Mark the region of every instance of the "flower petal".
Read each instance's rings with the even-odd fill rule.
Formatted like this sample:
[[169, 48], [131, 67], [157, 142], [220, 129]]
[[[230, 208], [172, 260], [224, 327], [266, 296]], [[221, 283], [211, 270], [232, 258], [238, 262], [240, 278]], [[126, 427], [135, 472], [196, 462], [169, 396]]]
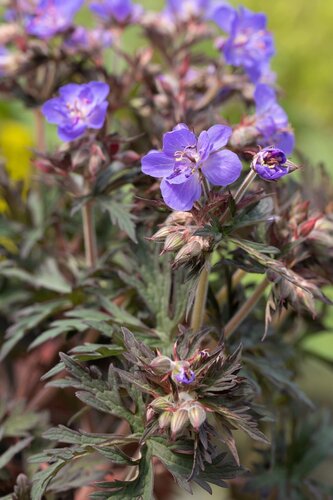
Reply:
[[168, 156], [173, 156], [178, 151], [184, 151], [185, 148], [191, 146], [196, 146], [197, 140], [195, 134], [189, 130], [185, 128], [181, 128], [164, 134], [163, 141], [163, 152]]
[[207, 130], [207, 133], [209, 137], [210, 141], [212, 145], [212, 151], [217, 151], [226, 145], [232, 133], [232, 129], [230, 127], [223, 125], [214, 125]]
[[191, 175], [187, 181], [181, 184], [171, 184], [165, 179], [162, 180], [161, 185], [161, 192], [164, 200], [167, 205], [174, 210], [187, 211], [191, 210], [195, 201], [199, 200], [201, 193], [201, 186], [199, 178], [197, 175]]
[[108, 102], [104, 102], [99, 105], [93, 109], [92, 113], [89, 114], [86, 120], [87, 125], [91, 128], [96, 129], [101, 129], [103, 125], [105, 120], [107, 108], [108, 106]]
[[82, 136], [87, 128], [85, 124], [81, 124], [81, 125], [74, 128], [59, 127], [58, 130], [58, 135], [61, 140], [65, 142], [68, 142], [76, 139]]
[[168, 176], [173, 172], [174, 164], [174, 159], [167, 156], [163, 153], [152, 149], [149, 153], [142, 158], [142, 172], [153, 177], [160, 178]]
[[211, 155], [202, 167], [202, 171], [208, 180], [210, 182], [214, 185], [221, 186], [226, 186], [236, 181], [240, 175], [242, 168], [242, 164], [237, 155], [229, 150], [224, 150]]

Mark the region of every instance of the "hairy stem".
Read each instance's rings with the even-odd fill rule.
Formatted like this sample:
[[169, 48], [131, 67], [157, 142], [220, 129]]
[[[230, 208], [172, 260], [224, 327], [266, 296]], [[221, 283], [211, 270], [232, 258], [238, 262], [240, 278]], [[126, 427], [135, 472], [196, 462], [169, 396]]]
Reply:
[[191, 321], [191, 328], [193, 332], [199, 331], [203, 324], [205, 312], [206, 300], [208, 288], [208, 284], [209, 274], [211, 266], [210, 261], [207, 261], [205, 265], [200, 274], [199, 281], [197, 286], [196, 295], [193, 307]]
[[92, 268], [96, 267], [97, 257], [97, 249], [95, 227], [94, 223], [93, 206], [92, 202], [87, 202], [82, 208], [83, 230], [86, 261], [87, 267]]
[[227, 324], [224, 329], [224, 334], [226, 338], [232, 334], [238, 327], [247, 317], [251, 312], [257, 303], [264, 293], [266, 289], [270, 283], [266, 277], [265, 277], [263, 281], [257, 286], [253, 293], [246, 301], [231, 319]]

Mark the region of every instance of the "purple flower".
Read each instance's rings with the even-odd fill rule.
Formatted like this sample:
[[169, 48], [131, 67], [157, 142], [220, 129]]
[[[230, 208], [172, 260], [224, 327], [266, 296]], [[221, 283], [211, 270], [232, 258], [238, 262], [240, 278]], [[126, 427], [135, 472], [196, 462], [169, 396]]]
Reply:
[[27, 33], [43, 39], [49, 38], [68, 29], [72, 23], [73, 17], [80, 8], [84, 0], [40, 0], [34, 11], [33, 15], [27, 15], [25, 21], [25, 25]]
[[72, 50], [85, 50], [90, 52], [97, 49], [101, 49], [106, 48], [112, 45], [113, 40], [112, 36], [110, 32], [103, 29], [99, 29], [89, 30], [81, 26], [77, 26], [70, 36], [65, 40], [64, 45], [67, 49]]
[[195, 379], [195, 373], [189, 367], [189, 363], [186, 361], [175, 361], [177, 362], [173, 362], [174, 366], [172, 370], [172, 378], [177, 382], [181, 384], [191, 384]]
[[167, 0], [167, 5], [164, 11], [164, 15], [166, 16], [168, 20], [185, 22], [192, 18], [200, 17], [208, 11], [206, 10], [210, 7], [211, 0]]
[[292, 153], [294, 146], [294, 135], [290, 127], [288, 120], [288, 116], [276, 100], [276, 93], [272, 88], [264, 84], [257, 84], [254, 95], [256, 107], [256, 112], [254, 125], [263, 137], [258, 143], [263, 146], [273, 145], [280, 149], [281, 149], [288, 155]]
[[42, 111], [48, 122], [53, 123], [58, 125], [58, 134], [61, 140], [66, 141], [70, 141], [82, 136], [87, 128], [100, 129], [103, 125], [105, 120], [108, 103], [106, 99], [109, 92], [109, 86], [101, 82], [91, 82], [87, 84], [68, 84], [59, 89], [59, 96], [48, 101], [42, 106]]
[[287, 160], [285, 153], [280, 149], [272, 147], [265, 148], [255, 155], [251, 164], [251, 168], [263, 179], [269, 181], [275, 181], [289, 173], [292, 163]]
[[106, 20], [113, 20], [121, 24], [129, 23], [134, 22], [139, 18], [143, 11], [142, 7], [139, 5], [133, 4], [131, 0], [103, 0], [98, 3], [91, 3], [90, 9], [96, 14]]
[[228, 10], [224, 16], [218, 8], [212, 18], [220, 27], [230, 35], [228, 39], [223, 42], [221, 48], [223, 51], [227, 63], [236, 66], [242, 66], [245, 70], [253, 82], [258, 82], [265, 70], [267, 72], [267, 64], [275, 52], [273, 39], [271, 34], [266, 30], [267, 20], [265, 15], [261, 13], [254, 13], [242, 6], [238, 11]]
[[237, 155], [229, 150], [219, 151], [227, 144], [232, 132], [231, 128], [223, 125], [216, 125], [201, 133], [198, 138], [185, 124], [179, 124], [170, 132], [164, 134], [162, 151], [151, 150], [147, 155], [142, 158], [142, 171], [153, 177], [162, 178], [161, 187], [162, 196], [166, 204], [174, 210], [189, 211], [202, 194], [201, 180], [203, 175], [212, 184], [218, 186], [226, 186], [237, 180], [241, 172], [242, 165]]

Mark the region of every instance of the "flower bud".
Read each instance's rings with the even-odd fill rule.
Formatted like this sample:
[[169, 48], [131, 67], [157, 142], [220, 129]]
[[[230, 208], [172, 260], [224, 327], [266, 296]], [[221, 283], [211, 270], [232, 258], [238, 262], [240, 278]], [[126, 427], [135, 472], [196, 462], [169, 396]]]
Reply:
[[171, 426], [171, 432], [173, 437], [175, 437], [188, 423], [189, 422], [187, 410], [183, 409], [178, 409], [177, 411], [172, 414], [170, 428]]
[[188, 410], [188, 417], [190, 421], [191, 424], [195, 430], [198, 430], [201, 425], [205, 422], [207, 416], [205, 410], [201, 404], [197, 402], [195, 402]]
[[241, 149], [249, 145], [254, 144], [260, 135], [256, 127], [252, 126], [245, 126], [241, 125], [234, 129], [230, 141], [232, 147], [237, 149]]
[[174, 234], [169, 234], [166, 239], [164, 244], [163, 253], [175, 251], [182, 247], [184, 243], [184, 236], [180, 233], [172, 233]]
[[146, 412], [146, 422], [148, 423], [154, 418], [155, 414], [154, 409], [151, 407], [149, 407]]
[[174, 263], [175, 265], [179, 265], [187, 262], [193, 258], [198, 256], [201, 254], [202, 250], [202, 244], [196, 238], [198, 237], [192, 237], [189, 242], [180, 249], [175, 258]]
[[169, 409], [170, 409], [171, 403], [168, 396], [164, 397], [159, 397], [152, 401], [151, 406], [154, 410], [159, 411], [163, 411]]
[[192, 223], [193, 221], [193, 216], [190, 212], [176, 211], [170, 214], [166, 220], [166, 224], [171, 225], [175, 224], [182, 225], [188, 225]]
[[275, 181], [289, 173], [291, 162], [288, 161], [284, 152], [277, 148], [272, 147], [268, 147], [263, 149], [258, 153], [254, 157], [251, 164], [251, 168], [263, 179], [267, 181]]
[[154, 371], [155, 372], [159, 374], [166, 374], [166, 373], [171, 371], [173, 364], [172, 360], [166, 356], [162, 355], [160, 355], [155, 358], [154, 358], [150, 364], [150, 366]]
[[164, 226], [156, 232], [150, 239], [154, 241], [160, 242], [164, 242], [166, 237], [170, 234], [170, 228], [166, 226]]
[[171, 422], [172, 417], [172, 413], [167, 411], [164, 411], [159, 417], [159, 425], [160, 429], [163, 429], [169, 426]]

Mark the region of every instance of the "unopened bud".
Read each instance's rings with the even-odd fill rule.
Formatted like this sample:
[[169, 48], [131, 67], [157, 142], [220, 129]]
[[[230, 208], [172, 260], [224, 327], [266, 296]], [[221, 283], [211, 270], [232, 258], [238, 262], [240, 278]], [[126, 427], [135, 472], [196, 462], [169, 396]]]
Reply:
[[168, 397], [169, 396], [165, 397], [159, 397], [152, 401], [151, 406], [154, 410], [160, 411], [164, 411], [165, 410], [170, 409], [171, 403]]
[[155, 413], [152, 407], [149, 407], [146, 412], [146, 420], [148, 424], [154, 417], [155, 415]]
[[201, 425], [205, 422], [206, 418], [207, 417], [206, 412], [203, 407], [200, 403], [196, 402], [188, 409], [188, 417], [190, 421], [190, 422], [194, 429], [198, 430]]
[[163, 253], [175, 251], [182, 247], [184, 243], [184, 236], [180, 233], [174, 233], [168, 235], [165, 241], [164, 247], [163, 249]]
[[231, 135], [230, 143], [233, 148], [240, 149], [251, 144], [255, 143], [260, 134], [257, 129], [253, 126], [245, 126], [241, 125], [233, 130], [232, 137]]
[[183, 246], [177, 254], [174, 261], [174, 264], [179, 265], [185, 263], [191, 259], [200, 255], [202, 251], [202, 245], [196, 240], [191, 239], [187, 244]]
[[166, 238], [170, 233], [170, 228], [166, 226], [164, 226], [156, 232], [150, 239], [154, 241], [160, 242], [164, 242]]
[[162, 430], [163, 429], [167, 427], [170, 426], [171, 421], [172, 417], [172, 413], [167, 411], [166, 411], [162, 413], [159, 418], [159, 426]]
[[171, 432], [174, 437], [189, 423], [188, 414], [187, 410], [183, 409], [178, 409], [177, 411], [172, 414], [170, 428], [171, 426]]
[[150, 362], [150, 366], [156, 373], [163, 374], [164, 374], [170, 371], [171, 371], [173, 364], [172, 360], [166, 356], [160, 355], [153, 359], [151, 363]]
[[193, 221], [193, 216], [191, 213], [187, 212], [180, 211], [176, 211], [171, 213], [166, 220], [166, 224], [171, 225], [175, 224], [182, 225], [188, 225], [192, 223]]

